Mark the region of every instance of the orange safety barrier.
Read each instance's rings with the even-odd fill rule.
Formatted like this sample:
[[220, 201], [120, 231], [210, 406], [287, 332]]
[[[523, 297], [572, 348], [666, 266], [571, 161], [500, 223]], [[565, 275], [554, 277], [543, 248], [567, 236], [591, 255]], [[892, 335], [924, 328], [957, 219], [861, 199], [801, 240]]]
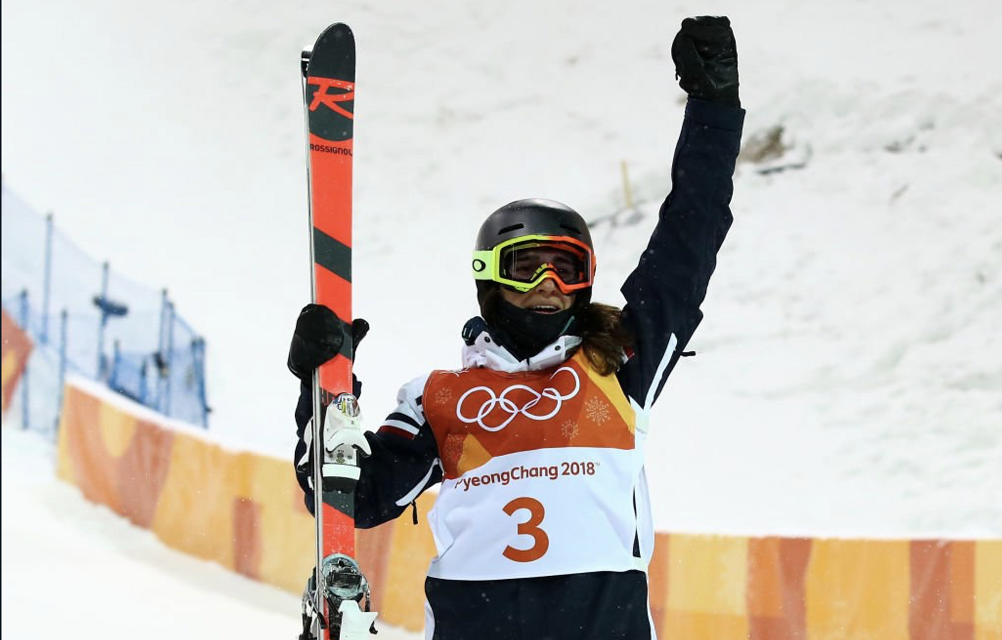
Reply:
[[2, 315], [2, 392], [0, 396], [2, 400], [2, 413], [6, 414], [18, 382], [23, 374], [33, 347], [32, 339], [17, 325], [7, 312], [3, 310]]
[[[650, 573], [652, 615], [660, 638], [694, 640], [1002, 640], [1002, 540], [859, 540], [724, 536], [658, 533]], [[305, 507], [289, 460], [225, 449], [197, 431], [182, 428], [89, 382], [74, 380], [67, 384], [59, 435], [58, 475], [80, 487], [85, 496], [154, 531], [167, 545], [299, 594], [313, 566], [313, 522]], [[375, 608], [385, 623], [417, 631], [424, 625], [424, 576], [435, 547], [427, 526], [413, 526], [408, 515], [356, 536], [360, 565], [372, 584]], [[416, 503], [421, 521], [426, 519], [435, 497], [427, 494]]]

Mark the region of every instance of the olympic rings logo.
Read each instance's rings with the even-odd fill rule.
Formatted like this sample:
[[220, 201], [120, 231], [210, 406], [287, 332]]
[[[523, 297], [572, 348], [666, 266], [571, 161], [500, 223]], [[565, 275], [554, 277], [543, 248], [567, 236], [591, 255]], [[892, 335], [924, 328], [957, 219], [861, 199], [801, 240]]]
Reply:
[[[551, 381], [562, 372], [567, 372], [574, 380], [574, 389], [564, 396], [554, 387], [547, 387], [540, 392], [525, 385], [517, 384], [507, 387], [499, 396], [488, 386], [480, 386], [469, 389], [460, 398], [457, 404], [456, 414], [458, 419], [467, 424], [477, 424], [486, 431], [496, 432], [504, 429], [520, 414], [534, 421], [543, 421], [554, 417], [561, 410], [563, 402], [576, 396], [580, 389], [581, 384], [577, 373], [569, 367], [561, 367], [550, 376]], [[467, 417], [463, 412], [464, 401], [471, 395], [481, 391], [486, 392], [489, 396], [482, 404], [474, 417]], [[497, 407], [510, 415], [498, 426], [489, 426], [483, 421]], [[547, 414], [539, 415], [530, 412], [544, 397], [554, 401], [553, 407]], [[534, 396], [521, 407], [506, 396], [517, 391], [525, 391]]]

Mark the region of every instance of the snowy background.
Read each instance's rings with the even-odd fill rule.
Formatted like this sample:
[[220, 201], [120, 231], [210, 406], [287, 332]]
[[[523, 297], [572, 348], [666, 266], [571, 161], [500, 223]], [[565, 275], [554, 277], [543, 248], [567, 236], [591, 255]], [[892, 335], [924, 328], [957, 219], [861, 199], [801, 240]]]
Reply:
[[[728, 14], [736, 30], [746, 119], [744, 142], [762, 141], [737, 170], [734, 217], [692, 346], [700, 355], [681, 362], [654, 413], [649, 470], [658, 529], [675, 531], [871, 537], [1002, 537], [1002, 110], [1002, 16], [993, 0], [932, 1], [702, 2], [627, 0], [620, 2], [348, 2], [47, 0], [8, 0], [2, 4], [2, 164], [5, 184], [88, 250], [138, 282], [168, 287], [180, 313], [207, 337], [212, 432], [281, 457], [292, 453], [297, 385], [284, 366], [296, 312], [310, 298], [304, 140], [297, 55], [336, 19], [354, 27], [358, 48], [355, 148], [355, 310], [373, 326], [356, 367], [365, 384], [363, 404], [373, 426], [390, 409], [398, 385], [432, 368], [458, 366], [461, 324], [477, 310], [467, 262], [477, 226], [496, 207], [522, 197], [550, 197], [573, 205], [595, 224], [599, 269], [596, 299], [618, 304], [618, 287], [635, 262], [668, 187], [668, 169], [685, 105], [670, 63], [670, 41], [685, 15]], [[28, 482], [37, 464], [9, 472], [12, 459], [44, 460], [5, 432], [3, 444], [4, 631], [8, 631], [9, 585], [20, 578], [9, 558], [52, 551], [40, 534], [13, 538], [11, 519], [46, 523], [54, 514], [113, 550], [131, 527], [92, 523], [83, 510], [62, 508], [74, 490]], [[295, 599], [275, 591], [234, 591], [227, 597], [287, 615], [281, 626], [297, 624]], [[105, 564], [147, 557], [153, 542], [131, 541]], [[625, 212], [620, 166], [625, 160], [638, 207]]]

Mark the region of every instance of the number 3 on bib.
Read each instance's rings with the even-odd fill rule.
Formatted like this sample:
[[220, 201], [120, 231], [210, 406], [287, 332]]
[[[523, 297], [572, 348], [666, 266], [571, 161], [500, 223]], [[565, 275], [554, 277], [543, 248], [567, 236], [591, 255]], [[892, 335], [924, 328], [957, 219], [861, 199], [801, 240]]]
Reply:
[[549, 545], [549, 538], [545, 531], [538, 527], [545, 517], [545, 510], [542, 504], [537, 499], [526, 497], [521, 497], [513, 500], [503, 507], [504, 512], [510, 516], [514, 515], [516, 511], [523, 509], [528, 510], [530, 514], [529, 519], [525, 522], [518, 524], [517, 533], [521, 535], [530, 535], [534, 541], [533, 545], [527, 549], [517, 549], [509, 545], [503, 550], [503, 555], [510, 560], [517, 562], [531, 562], [539, 559], [547, 552]]

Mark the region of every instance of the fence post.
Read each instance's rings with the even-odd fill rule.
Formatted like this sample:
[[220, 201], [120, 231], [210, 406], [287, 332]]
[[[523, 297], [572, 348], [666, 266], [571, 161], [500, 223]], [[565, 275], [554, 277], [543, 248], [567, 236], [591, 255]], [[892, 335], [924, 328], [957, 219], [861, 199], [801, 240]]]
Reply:
[[158, 341], [157, 359], [155, 363], [157, 368], [156, 387], [157, 394], [155, 408], [162, 413], [166, 413], [163, 405], [164, 391], [164, 377], [167, 324], [168, 293], [166, 287], [162, 291], [162, 300]]
[[[98, 333], [97, 356], [97, 373], [99, 381], [105, 379], [106, 360], [103, 350], [105, 328], [107, 324], [108, 316], [99, 304], [99, 308], [101, 315]], [[109, 273], [109, 262], [105, 261], [102, 266], [102, 283], [100, 297], [101, 301], [107, 300]]]
[[166, 406], [164, 412], [166, 416], [171, 416], [171, 393], [173, 372], [174, 320], [174, 304], [168, 300], [167, 305], [168, 314], [167, 337], [166, 370], [167, 371], [165, 400]]
[[206, 395], [205, 370], [205, 340], [199, 336], [192, 340], [192, 348], [195, 370], [195, 374], [197, 378], [199, 398], [202, 410], [202, 426], [208, 430], [208, 409]]
[[46, 229], [44, 257], [43, 296], [41, 314], [41, 325], [40, 342], [44, 345], [48, 345], [49, 309], [51, 286], [52, 250], [53, 232], [53, 215], [51, 212], [46, 215]]
[[113, 355], [110, 364], [107, 385], [114, 391], [118, 392], [117, 385], [117, 379], [120, 362], [120, 341], [116, 338], [113, 343]]
[[[27, 431], [30, 427], [29, 397], [30, 359], [25, 364], [21, 378], [22, 418], [22, 429]], [[29, 318], [28, 290], [23, 288], [19, 297], [20, 301], [19, 318], [22, 330], [30, 336], [31, 334], [28, 324]]]
[[60, 332], [59, 371], [58, 409], [56, 415], [56, 423], [54, 427], [54, 432], [58, 437], [58, 430], [60, 422], [62, 406], [64, 398], [64, 392], [67, 363], [67, 336], [68, 314], [65, 308], [61, 312]]

